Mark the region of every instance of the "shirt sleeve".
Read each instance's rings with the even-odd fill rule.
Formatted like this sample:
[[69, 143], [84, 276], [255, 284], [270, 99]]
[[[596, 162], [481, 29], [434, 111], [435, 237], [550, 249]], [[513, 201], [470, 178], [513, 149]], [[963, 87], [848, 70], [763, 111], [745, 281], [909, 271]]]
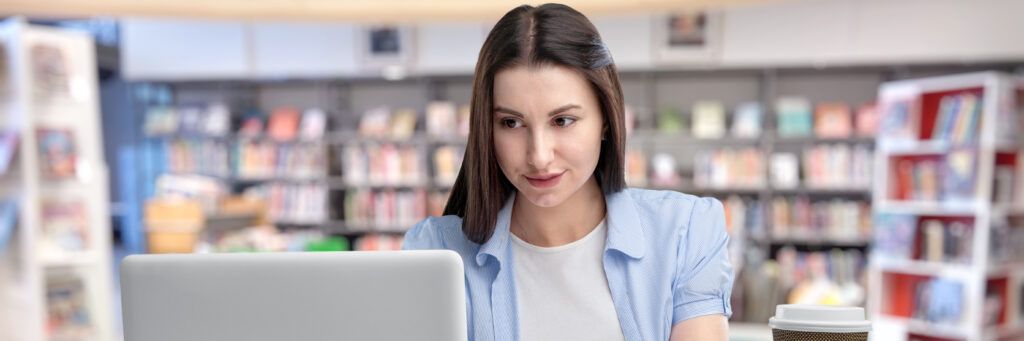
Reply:
[[439, 249], [443, 247], [440, 237], [430, 219], [429, 217], [416, 224], [415, 226], [405, 233], [402, 244], [402, 250], [414, 250], [435, 249]]
[[697, 200], [692, 208], [688, 226], [680, 230], [681, 234], [677, 252], [678, 257], [673, 292], [673, 325], [682, 321], [699, 316], [717, 314], [731, 316], [730, 298], [734, 277], [728, 250], [729, 237], [725, 227], [724, 210], [721, 202], [712, 198], [702, 198]]

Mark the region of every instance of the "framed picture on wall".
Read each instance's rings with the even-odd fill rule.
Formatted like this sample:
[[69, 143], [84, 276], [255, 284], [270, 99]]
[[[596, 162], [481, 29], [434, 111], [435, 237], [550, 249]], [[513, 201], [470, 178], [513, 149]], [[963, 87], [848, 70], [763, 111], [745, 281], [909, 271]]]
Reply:
[[654, 56], [657, 62], [663, 64], [705, 64], [714, 62], [719, 54], [721, 43], [721, 16], [715, 12], [696, 11], [698, 12], [679, 12], [655, 17], [652, 37], [654, 38], [653, 47]]
[[387, 25], [372, 25], [363, 27], [357, 40], [361, 57], [362, 64], [365, 70], [379, 70], [383, 68], [395, 66], [408, 66], [412, 64], [414, 53], [414, 31], [410, 26]]

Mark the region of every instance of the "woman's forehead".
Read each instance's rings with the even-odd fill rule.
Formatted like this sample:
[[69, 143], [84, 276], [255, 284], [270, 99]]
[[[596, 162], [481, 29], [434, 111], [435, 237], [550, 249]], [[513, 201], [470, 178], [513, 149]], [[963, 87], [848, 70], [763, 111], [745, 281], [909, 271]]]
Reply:
[[597, 102], [588, 81], [581, 75], [570, 68], [559, 66], [549, 65], [545, 66], [518, 66], [503, 70], [495, 75], [494, 86], [494, 105], [521, 111], [545, 111], [572, 102], [584, 107], [592, 105]]

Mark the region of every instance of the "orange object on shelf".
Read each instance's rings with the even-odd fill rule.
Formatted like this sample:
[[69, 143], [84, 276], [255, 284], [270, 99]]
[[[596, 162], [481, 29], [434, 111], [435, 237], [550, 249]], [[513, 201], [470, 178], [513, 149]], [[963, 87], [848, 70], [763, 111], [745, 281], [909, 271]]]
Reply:
[[144, 211], [144, 221], [147, 233], [147, 244], [149, 253], [187, 253], [192, 252], [204, 223], [205, 215], [202, 209], [202, 205], [197, 201], [180, 199], [155, 199], [147, 202]]

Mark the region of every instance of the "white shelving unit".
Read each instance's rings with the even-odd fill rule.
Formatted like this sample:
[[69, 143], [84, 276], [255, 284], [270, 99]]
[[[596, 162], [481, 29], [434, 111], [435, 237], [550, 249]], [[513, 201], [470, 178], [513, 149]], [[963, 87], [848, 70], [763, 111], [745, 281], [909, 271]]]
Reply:
[[[17, 151], [6, 174], [0, 174], [3, 184], [0, 189], [4, 199], [16, 198], [19, 207], [16, 227], [11, 242], [0, 256], [0, 340], [20, 341], [57, 340], [113, 340], [112, 305], [112, 261], [107, 169], [103, 159], [94, 44], [92, 38], [83, 33], [30, 25], [19, 17], [0, 23], [0, 43], [3, 47], [3, 66], [7, 76], [0, 99], [0, 129], [18, 136]], [[78, 218], [69, 220], [64, 216], [58, 225], [81, 227], [85, 236], [81, 247], [65, 248], [51, 240], [54, 214], [46, 212], [47, 202], [69, 203]], [[55, 177], [45, 169], [54, 160], [40, 150], [53, 144], [45, 138], [53, 135], [39, 129], [62, 132], [69, 137], [73, 160], [70, 175]], [[84, 307], [72, 329], [57, 329], [52, 323], [63, 313], [49, 308], [57, 298], [62, 302], [77, 301]], [[65, 91], [56, 94], [39, 89], [66, 84]], [[46, 67], [40, 65], [48, 62], [53, 63]], [[42, 80], [40, 74], [49, 75]]]
[[[909, 130], [905, 137], [894, 137], [883, 132], [879, 134], [874, 165], [873, 211], [876, 216], [894, 214], [914, 219], [913, 234], [907, 260], [879, 252], [872, 253], [869, 264], [869, 311], [876, 326], [871, 338], [878, 340], [909, 340], [914, 336], [927, 340], [1019, 340], [1024, 337], [1018, 315], [1020, 282], [1024, 267], [1022, 262], [995, 263], [989, 254], [993, 221], [1002, 212], [1020, 211], [1017, 204], [993, 204], [992, 199], [997, 153], [1013, 153], [1017, 167], [1022, 167], [1022, 145], [1016, 141], [999, 138], [1002, 126], [1012, 125], [1019, 130], [1017, 99], [1023, 83], [1009, 75], [992, 72], [983, 72], [959, 75], [890, 82], [880, 86], [879, 101], [883, 107], [896, 102], [909, 103]], [[943, 200], [907, 199], [894, 193], [900, 186], [896, 169], [918, 158], [934, 158], [941, 160], [954, 150], [966, 150], [974, 155], [973, 196], [970, 200]], [[973, 219], [968, 263], [928, 261], [916, 256], [924, 247], [922, 222], [926, 219]], [[980, 124], [972, 142], [954, 146], [947, 142], [932, 139], [932, 128], [926, 122], [938, 121], [941, 114], [940, 102], [945, 96], [973, 93], [980, 95]], [[931, 279], [943, 279], [959, 282], [961, 290], [959, 321], [929, 321], [915, 312], [918, 304], [929, 299], [918, 297], [919, 285]], [[990, 279], [1007, 280], [1002, 306], [1005, 322], [988, 327], [982, 317], [986, 307], [986, 293]], [[875, 234], [883, 229], [876, 221]], [[939, 180], [950, 175], [939, 172]]]

